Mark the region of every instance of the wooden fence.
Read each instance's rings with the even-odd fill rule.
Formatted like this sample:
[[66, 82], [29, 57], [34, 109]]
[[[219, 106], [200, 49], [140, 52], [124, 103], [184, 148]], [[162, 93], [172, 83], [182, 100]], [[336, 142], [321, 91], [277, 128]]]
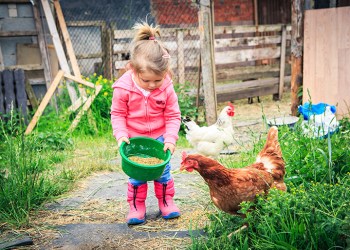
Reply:
[[[289, 81], [290, 77], [290, 64], [288, 59], [290, 52], [290, 26], [276, 25], [262, 25], [258, 26], [218, 26], [214, 28], [215, 36], [215, 59], [217, 84], [216, 89], [218, 102], [230, 100], [240, 99], [248, 97], [274, 94], [281, 96], [284, 86], [284, 81]], [[184, 29], [174, 28], [162, 29], [162, 42], [171, 50], [172, 60], [172, 68], [174, 72], [174, 81], [181, 83], [189, 82], [196, 86], [199, 78], [200, 58], [200, 44], [198, 27]], [[129, 59], [130, 43], [135, 33], [131, 30], [115, 30], [114, 35], [113, 52], [115, 69], [123, 69]]]
[[0, 116], [6, 114], [10, 114], [12, 110], [20, 112], [23, 116], [27, 123], [27, 97], [25, 85], [25, 77], [23, 69], [17, 69], [15, 70], [8, 70], [0, 71]]

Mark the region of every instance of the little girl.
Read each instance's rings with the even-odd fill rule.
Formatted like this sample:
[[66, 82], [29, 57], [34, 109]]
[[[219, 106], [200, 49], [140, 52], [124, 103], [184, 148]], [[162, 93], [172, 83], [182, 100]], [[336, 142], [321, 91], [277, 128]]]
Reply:
[[[158, 26], [149, 25], [145, 22], [141, 23], [137, 23], [134, 27], [136, 31], [130, 62], [128, 66], [130, 69], [121, 76], [112, 86], [114, 89], [111, 110], [111, 118], [113, 133], [118, 142], [118, 147], [123, 142], [130, 143], [129, 138], [139, 136], [144, 136], [153, 138], [164, 143], [164, 151], [169, 150], [173, 154], [178, 136], [181, 116], [177, 96], [174, 90], [170, 74], [170, 56], [168, 51], [158, 39], [160, 35], [160, 30]], [[174, 193], [175, 195], [174, 181], [170, 173], [171, 166], [168, 164], [160, 178], [154, 181], [154, 190], [157, 198], [160, 211], [164, 219], [168, 219], [175, 218], [180, 216], [180, 211], [173, 201]], [[147, 182], [129, 178], [127, 196], [127, 200], [130, 207], [129, 212], [126, 219], [128, 224], [139, 224], [145, 222], [146, 212], [145, 202], [147, 195]]]

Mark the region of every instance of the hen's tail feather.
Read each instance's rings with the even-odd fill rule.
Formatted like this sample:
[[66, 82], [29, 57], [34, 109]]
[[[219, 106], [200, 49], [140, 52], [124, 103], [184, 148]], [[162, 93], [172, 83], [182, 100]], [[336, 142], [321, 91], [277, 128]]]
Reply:
[[285, 173], [285, 163], [283, 159], [282, 152], [280, 148], [280, 145], [278, 141], [278, 129], [275, 125], [269, 129], [266, 142], [264, 147], [259, 154], [257, 158], [257, 162], [261, 162], [263, 163], [266, 170], [267, 171], [271, 173], [276, 183], [277, 182], [283, 182], [283, 180]]

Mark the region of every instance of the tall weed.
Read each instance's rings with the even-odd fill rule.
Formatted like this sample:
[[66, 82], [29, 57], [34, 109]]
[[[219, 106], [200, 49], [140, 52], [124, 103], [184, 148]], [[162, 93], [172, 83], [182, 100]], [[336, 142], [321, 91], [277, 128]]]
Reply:
[[8, 121], [0, 120], [0, 137], [2, 141], [1, 145], [0, 162], [0, 221], [19, 226], [26, 224], [29, 220], [29, 211], [48, 200], [53, 196], [62, 193], [68, 186], [58, 178], [52, 176], [51, 170], [53, 163], [63, 160], [64, 156], [59, 154], [58, 149], [66, 148], [71, 145], [67, 140], [58, 137], [59, 133], [54, 136], [45, 136], [42, 134], [34, 134], [30, 136], [24, 136], [24, 127], [20, 120], [16, 119], [13, 114]]

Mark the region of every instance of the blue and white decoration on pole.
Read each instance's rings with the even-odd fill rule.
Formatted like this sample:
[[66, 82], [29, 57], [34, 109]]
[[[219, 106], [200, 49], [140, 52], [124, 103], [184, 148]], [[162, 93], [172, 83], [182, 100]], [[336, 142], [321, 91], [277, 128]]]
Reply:
[[339, 123], [336, 118], [336, 106], [325, 103], [312, 104], [307, 102], [303, 105], [298, 106], [298, 111], [303, 115], [304, 119], [301, 125], [303, 130], [304, 134], [309, 137], [321, 138], [325, 138], [329, 135], [331, 135], [339, 129]]

